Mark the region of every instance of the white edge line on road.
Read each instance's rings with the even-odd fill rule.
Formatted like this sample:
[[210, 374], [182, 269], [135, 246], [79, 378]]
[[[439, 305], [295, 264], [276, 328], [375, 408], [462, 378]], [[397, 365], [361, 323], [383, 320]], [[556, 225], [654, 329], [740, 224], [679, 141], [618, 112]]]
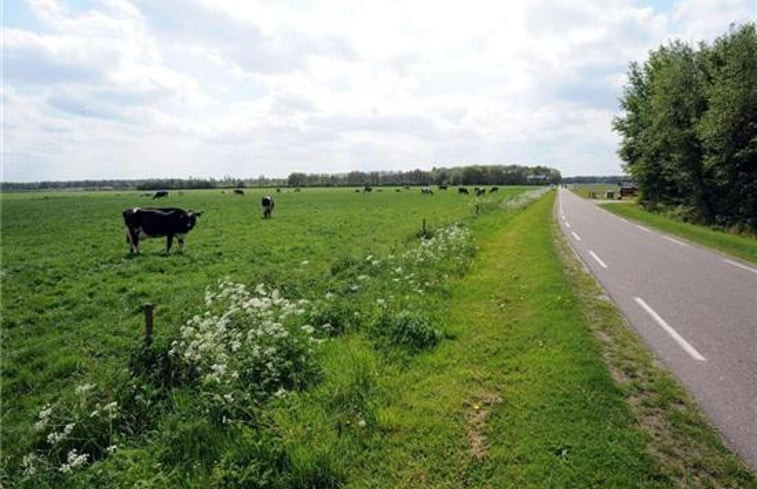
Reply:
[[757, 273], [757, 269], [752, 268], [732, 260], [728, 259], [724, 259], [722, 260], [731, 265], [750, 271], [754, 273]]
[[565, 225], [568, 229], [569, 228], [571, 227], [569, 222], [567, 221], [565, 221]]
[[676, 239], [669, 236], [663, 235], [663, 238], [667, 240], [682, 246], [688, 247], [689, 245], [686, 243]]
[[633, 299], [661, 326], [693, 359], [700, 361], [706, 361], [706, 359], [690, 344], [679, 334], [642, 299], [638, 296]]
[[594, 251], [590, 250], [589, 249], [589, 253], [595, 260], [600, 265], [604, 268], [607, 269], [608, 267], [598, 256]]
[[579, 235], [574, 232], [570, 232], [577, 241], [581, 241], [581, 239]]
[[650, 230], [642, 225], [636, 224], [636, 227], [644, 231], [649, 232], [650, 232]]

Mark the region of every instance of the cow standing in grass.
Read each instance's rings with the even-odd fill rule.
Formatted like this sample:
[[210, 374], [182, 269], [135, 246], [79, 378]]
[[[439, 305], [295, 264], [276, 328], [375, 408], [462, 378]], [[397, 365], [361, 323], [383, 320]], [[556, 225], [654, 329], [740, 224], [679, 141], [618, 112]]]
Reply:
[[140, 239], [152, 238], [165, 236], [167, 238], [166, 253], [170, 251], [175, 236], [178, 240], [183, 250], [185, 235], [192, 230], [196, 223], [196, 219], [203, 213], [199, 212], [187, 211], [177, 208], [133, 208], [122, 211], [123, 216], [126, 227], [126, 239], [130, 246], [130, 254], [139, 253], [138, 247]]
[[164, 191], [159, 191], [155, 192], [153, 196], [153, 200], [164, 198], [168, 197], [168, 191], [162, 190]]
[[261, 202], [263, 209], [263, 215], [264, 219], [270, 218], [274, 207], [274, 199], [270, 196], [265, 195], [262, 199]]

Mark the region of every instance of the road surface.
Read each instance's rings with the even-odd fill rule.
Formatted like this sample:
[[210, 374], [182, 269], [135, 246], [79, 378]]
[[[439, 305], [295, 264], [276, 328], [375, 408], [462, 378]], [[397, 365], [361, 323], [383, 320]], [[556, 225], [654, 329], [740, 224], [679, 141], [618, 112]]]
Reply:
[[656, 356], [669, 368], [695, 399], [729, 446], [744, 459], [751, 469], [757, 471], [757, 267], [613, 215], [567, 190], [559, 189], [557, 213], [561, 228], [586, 265]]

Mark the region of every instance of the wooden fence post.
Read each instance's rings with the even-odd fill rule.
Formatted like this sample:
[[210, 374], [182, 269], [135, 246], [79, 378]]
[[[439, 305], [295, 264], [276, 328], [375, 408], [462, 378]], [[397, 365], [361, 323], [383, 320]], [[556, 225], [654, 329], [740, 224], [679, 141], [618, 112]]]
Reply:
[[151, 303], [144, 303], [145, 323], [145, 345], [149, 347], [152, 343], [153, 327], [153, 317], [154, 305]]

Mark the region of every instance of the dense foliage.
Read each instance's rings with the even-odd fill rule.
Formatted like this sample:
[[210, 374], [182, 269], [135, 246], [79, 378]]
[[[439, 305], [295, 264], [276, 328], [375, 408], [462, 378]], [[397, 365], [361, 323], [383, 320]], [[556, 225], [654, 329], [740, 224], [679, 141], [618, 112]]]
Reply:
[[379, 186], [416, 185], [528, 185], [532, 184], [541, 185], [558, 183], [561, 177], [558, 170], [543, 166], [497, 165], [472, 165], [447, 168], [434, 168], [430, 171], [417, 169], [410, 171], [374, 171], [370, 172], [354, 171], [344, 174], [308, 174], [297, 172], [292, 173], [286, 178], [269, 178], [262, 175], [256, 178], [239, 179], [228, 177], [221, 179], [208, 178], [170, 179], [48, 181], [34, 182], [0, 182], [0, 189], [4, 191], [87, 189], [106, 189], [123, 190], [127, 189], [148, 190], [171, 189], [201, 189], [245, 187], [304, 187]]
[[696, 49], [678, 40], [651, 52], [643, 65], [631, 63], [627, 82], [620, 102], [624, 113], [614, 120], [614, 128], [622, 137], [619, 154], [641, 189], [641, 201], [648, 208], [670, 208], [683, 218], [728, 227], [739, 227], [757, 231], [757, 27], [754, 23], [735, 28], [709, 45], [702, 43]]

